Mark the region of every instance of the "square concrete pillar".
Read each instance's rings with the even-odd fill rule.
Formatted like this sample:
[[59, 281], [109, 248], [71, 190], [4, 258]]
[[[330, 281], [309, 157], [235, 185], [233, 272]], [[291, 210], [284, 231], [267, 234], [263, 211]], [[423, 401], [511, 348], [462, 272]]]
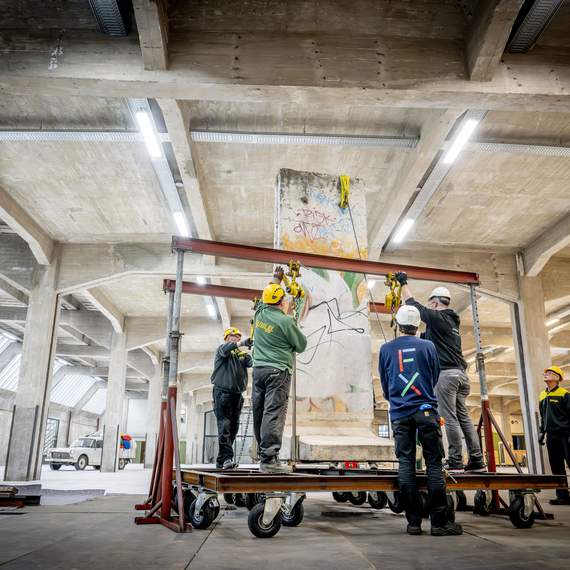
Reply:
[[154, 374], [149, 382], [148, 403], [148, 419], [146, 437], [145, 457], [144, 464], [145, 468], [151, 468], [154, 462], [159, 433], [160, 421], [160, 411], [162, 399], [162, 368], [159, 364], [155, 366]]
[[106, 404], [103, 429], [103, 447], [101, 471], [111, 472], [117, 470], [119, 455], [119, 441], [121, 430], [125, 393], [127, 359], [126, 338], [126, 333], [114, 332], [112, 338], [109, 369]]
[[15, 408], [8, 447], [5, 481], [21, 481], [40, 480], [41, 474], [43, 444], [52, 384], [56, 337], [59, 314], [59, 299], [55, 288], [58, 264], [55, 260], [50, 266], [38, 266], [33, 275], [33, 285], [30, 293], [28, 310], [21, 356], [19, 381], [15, 401]]

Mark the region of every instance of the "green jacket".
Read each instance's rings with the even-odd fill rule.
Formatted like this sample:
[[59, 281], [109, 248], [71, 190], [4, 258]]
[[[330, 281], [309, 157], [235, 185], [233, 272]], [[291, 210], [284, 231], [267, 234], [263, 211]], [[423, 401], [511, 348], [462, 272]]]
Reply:
[[267, 366], [292, 372], [293, 362], [293, 356], [295, 352], [301, 353], [305, 350], [308, 340], [291, 317], [283, 313], [279, 308], [269, 305], [262, 304], [254, 314], [254, 332], [253, 363], [254, 367]]

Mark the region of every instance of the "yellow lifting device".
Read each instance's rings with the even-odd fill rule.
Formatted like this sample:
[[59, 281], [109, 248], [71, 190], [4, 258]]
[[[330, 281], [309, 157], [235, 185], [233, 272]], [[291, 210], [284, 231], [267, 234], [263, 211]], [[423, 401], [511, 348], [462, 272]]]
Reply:
[[396, 279], [394, 273], [388, 273], [386, 276], [385, 284], [388, 288], [385, 299], [385, 306], [391, 313], [392, 317], [390, 326], [395, 329], [396, 323], [395, 316], [402, 303], [402, 286]]

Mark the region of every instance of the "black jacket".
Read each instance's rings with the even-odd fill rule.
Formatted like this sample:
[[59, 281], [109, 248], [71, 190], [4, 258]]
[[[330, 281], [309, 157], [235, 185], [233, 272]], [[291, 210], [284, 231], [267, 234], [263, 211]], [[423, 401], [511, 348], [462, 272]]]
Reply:
[[570, 392], [563, 388], [559, 387], [549, 392], [545, 389], [540, 395], [540, 410], [541, 424], [539, 429], [541, 433], [556, 432], [566, 432], [570, 434]]
[[406, 300], [407, 305], [415, 306], [420, 312], [421, 319], [426, 325], [426, 332], [421, 337], [434, 342], [439, 359], [440, 367], [442, 370], [451, 369], [459, 369], [464, 370], [468, 367], [464, 358], [463, 359], [461, 340], [459, 329], [460, 325], [460, 318], [458, 314], [451, 309], [447, 309], [440, 311], [427, 308], [413, 298]]
[[248, 381], [247, 368], [252, 367], [252, 359], [250, 354], [239, 349], [237, 343], [233, 342], [229, 342], [219, 346], [216, 352], [214, 360], [214, 367], [211, 379], [212, 384], [217, 388], [227, 392], [242, 394], [246, 390]]

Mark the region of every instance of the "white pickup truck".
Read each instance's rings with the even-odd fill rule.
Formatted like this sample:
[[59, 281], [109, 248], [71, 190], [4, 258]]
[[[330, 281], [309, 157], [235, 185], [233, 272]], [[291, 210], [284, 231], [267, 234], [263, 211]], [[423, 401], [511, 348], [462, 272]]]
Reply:
[[[102, 458], [103, 438], [101, 434], [97, 433], [82, 437], [73, 442], [71, 446], [66, 448], [54, 448], [49, 451], [45, 460], [50, 466], [52, 470], [58, 470], [64, 465], [74, 466], [76, 470], [84, 470], [89, 464], [96, 469], [100, 469]], [[130, 449], [126, 449], [121, 446], [119, 451], [118, 468], [122, 470], [135, 456], [136, 445], [134, 440], [130, 440], [131, 445]]]

